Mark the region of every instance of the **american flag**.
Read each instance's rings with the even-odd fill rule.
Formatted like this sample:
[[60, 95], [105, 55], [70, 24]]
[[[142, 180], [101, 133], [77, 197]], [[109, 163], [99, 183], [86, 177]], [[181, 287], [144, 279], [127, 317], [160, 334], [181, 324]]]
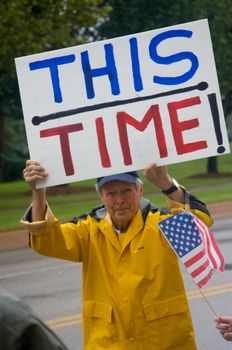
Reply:
[[224, 271], [224, 259], [222, 254], [212, 233], [206, 224], [190, 212], [186, 212], [170, 217], [160, 222], [158, 225], [164, 235], [188, 271], [199, 288], [203, 287], [213, 275], [213, 270]]

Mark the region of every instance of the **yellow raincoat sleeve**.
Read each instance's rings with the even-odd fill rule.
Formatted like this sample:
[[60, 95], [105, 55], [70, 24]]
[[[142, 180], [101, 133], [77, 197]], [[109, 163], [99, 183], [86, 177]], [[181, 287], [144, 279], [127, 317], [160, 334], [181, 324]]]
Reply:
[[175, 215], [186, 211], [191, 212], [195, 215], [200, 219], [206, 223], [206, 225], [210, 226], [213, 224], [213, 220], [204, 203], [202, 202], [194, 196], [187, 190], [182, 186], [180, 186], [185, 193], [185, 204], [175, 201], [168, 197], [167, 196], [168, 208], [173, 216], [174, 215]]
[[31, 206], [27, 211], [21, 221], [20, 221], [29, 232], [29, 237], [30, 247], [37, 252], [42, 255], [78, 262], [86, 260], [86, 254], [89, 241], [89, 224], [88, 220], [82, 220], [76, 224], [70, 223], [61, 224], [57, 218], [53, 214], [49, 206], [47, 205], [45, 217], [45, 221], [40, 221], [30, 222], [30, 218]]

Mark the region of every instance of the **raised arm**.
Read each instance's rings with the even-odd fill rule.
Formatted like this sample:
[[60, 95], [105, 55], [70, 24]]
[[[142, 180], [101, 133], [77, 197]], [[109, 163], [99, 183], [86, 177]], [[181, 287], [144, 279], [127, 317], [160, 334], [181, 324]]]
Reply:
[[44, 188], [36, 189], [35, 185], [37, 180], [44, 181], [47, 177], [48, 175], [43, 167], [39, 162], [32, 160], [28, 160], [27, 159], [25, 168], [23, 171], [23, 177], [30, 187], [32, 191], [32, 216], [31, 218], [32, 222], [36, 221], [40, 221], [44, 220], [45, 216], [46, 206], [46, 188]]
[[178, 184], [174, 181], [174, 183], [172, 178], [167, 172], [167, 167], [165, 166], [158, 166], [157, 167], [155, 163], [150, 163], [145, 167], [144, 172], [144, 176], [164, 193], [164, 195], [167, 190], [168, 194], [167, 192], [168, 197], [177, 202], [185, 204], [185, 194], [184, 192]]

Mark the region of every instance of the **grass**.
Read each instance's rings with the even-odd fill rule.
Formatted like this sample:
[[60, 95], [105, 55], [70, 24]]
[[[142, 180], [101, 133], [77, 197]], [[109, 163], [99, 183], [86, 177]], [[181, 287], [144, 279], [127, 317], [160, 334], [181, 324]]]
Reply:
[[[206, 159], [196, 160], [177, 164], [169, 166], [169, 173], [181, 183], [204, 201], [209, 203], [232, 200], [232, 154], [229, 154], [218, 157], [218, 162], [219, 176], [215, 177], [205, 176], [206, 172]], [[24, 181], [19, 181], [15, 182], [0, 183], [0, 231], [13, 230], [22, 228], [19, 221], [26, 208], [30, 203], [31, 198], [30, 191], [27, 185]], [[48, 201], [55, 215], [64, 221], [91, 209], [99, 203], [98, 194], [94, 191], [89, 191], [89, 186], [93, 186], [95, 183], [94, 179], [70, 184], [69, 187], [79, 188], [83, 187], [88, 189], [87, 192], [74, 193], [63, 195], [48, 194]], [[144, 181], [145, 187], [145, 197], [150, 199], [158, 206], [163, 207], [166, 205], [165, 198], [158, 190], [143, 177], [141, 171], [141, 176]], [[203, 176], [190, 178], [197, 174], [203, 174]], [[223, 176], [226, 172], [229, 176]]]

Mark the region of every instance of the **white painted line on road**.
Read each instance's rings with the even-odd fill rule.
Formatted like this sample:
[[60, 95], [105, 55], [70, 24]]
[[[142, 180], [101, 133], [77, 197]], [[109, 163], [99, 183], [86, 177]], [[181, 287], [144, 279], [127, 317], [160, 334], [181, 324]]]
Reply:
[[26, 275], [32, 274], [49, 271], [52, 270], [59, 270], [68, 268], [73, 267], [77, 267], [77, 263], [70, 263], [65, 266], [63, 265], [59, 266], [55, 266], [47, 267], [36, 269], [19, 272], [3, 275], [0, 276], [0, 280], [3, 279], [7, 279], [16, 277]]

